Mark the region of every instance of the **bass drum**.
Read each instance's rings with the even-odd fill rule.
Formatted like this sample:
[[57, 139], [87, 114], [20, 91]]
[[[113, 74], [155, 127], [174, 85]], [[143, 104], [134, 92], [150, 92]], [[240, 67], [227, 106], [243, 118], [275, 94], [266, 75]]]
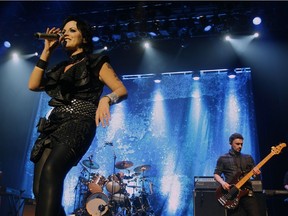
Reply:
[[108, 201], [109, 201], [107, 196], [103, 193], [97, 193], [90, 195], [87, 199], [86, 205], [86, 209], [88, 213], [92, 216], [104, 216], [109, 215]]

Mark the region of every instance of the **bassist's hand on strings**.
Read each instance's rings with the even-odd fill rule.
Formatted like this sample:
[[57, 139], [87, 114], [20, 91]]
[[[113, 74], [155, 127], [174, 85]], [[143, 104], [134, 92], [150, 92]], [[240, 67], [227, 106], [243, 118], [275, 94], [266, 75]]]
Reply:
[[222, 185], [221, 183], [223, 189], [228, 191], [230, 189], [231, 185], [224, 181], [223, 181]]
[[230, 189], [231, 185], [225, 181], [224, 180], [220, 175], [216, 174], [214, 174], [214, 178], [220, 185], [221, 183], [221, 185], [223, 189], [228, 191]]
[[253, 175], [254, 179], [257, 175], [261, 174], [261, 170], [260, 172], [259, 168], [255, 167], [253, 169]]

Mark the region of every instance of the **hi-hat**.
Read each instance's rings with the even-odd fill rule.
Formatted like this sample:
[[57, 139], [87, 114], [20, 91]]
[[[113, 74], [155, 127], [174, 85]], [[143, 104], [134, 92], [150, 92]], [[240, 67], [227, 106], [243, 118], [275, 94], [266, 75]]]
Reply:
[[83, 160], [82, 163], [84, 166], [90, 169], [98, 169], [100, 167], [97, 163], [90, 160]]
[[119, 169], [126, 169], [131, 167], [132, 165], [133, 167], [133, 162], [129, 161], [118, 161], [120, 162], [116, 162], [115, 167]]
[[142, 165], [137, 167], [133, 170], [136, 172], [137, 173], [149, 170], [151, 167], [150, 165]]
[[141, 188], [141, 186], [131, 185], [127, 185], [127, 187], [134, 188]]
[[123, 179], [129, 179], [127, 180], [132, 179], [135, 177], [131, 176], [127, 176], [125, 174]]

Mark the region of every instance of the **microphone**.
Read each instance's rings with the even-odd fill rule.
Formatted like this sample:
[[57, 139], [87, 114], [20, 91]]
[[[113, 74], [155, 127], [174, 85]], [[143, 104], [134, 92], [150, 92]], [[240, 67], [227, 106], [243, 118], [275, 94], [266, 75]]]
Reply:
[[54, 34], [50, 34], [37, 32], [37, 33], [34, 34], [34, 36], [38, 39], [45, 39], [54, 40], [52, 39], [56, 40], [63, 35], [62, 33]]

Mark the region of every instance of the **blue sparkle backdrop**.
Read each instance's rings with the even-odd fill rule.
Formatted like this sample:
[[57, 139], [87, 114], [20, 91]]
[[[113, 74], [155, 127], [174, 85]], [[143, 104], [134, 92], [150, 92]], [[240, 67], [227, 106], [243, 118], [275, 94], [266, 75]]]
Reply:
[[[258, 162], [258, 144], [255, 121], [255, 114], [251, 81], [251, 73], [239, 73], [235, 79], [228, 79], [227, 73], [204, 73], [199, 81], [193, 81], [191, 75], [183, 75], [163, 76], [161, 83], [155, 84], [152, 79], [144, 78], [123, 81], [129, 92], [128, 99], [111, 107], [112, 117], [109, 127], [105, 128], [99, 127], [92, 145], [82, 160], [92, 156], [94, 161], [99, 164], [99, 169], [92, 171], [106, 178], [114, 173], [114, 161], [133, 161], [133, 166], [127, 169], [121, 170], [116, 169], [115, 173], [120, 171], [129, 176], [133, 176], [135, 167], [147, 165], [152, 168], [143, 173], [145, 178], [136, 177], [131, 180], [126, 180], [126, 185], [142, 185], [149, 195], [148, 199], [155, 214], [164, 216], [181, 215], [189, 216], [193, 214], [193, 200], [194, 176], [212, 176], [217, 158], [222, 154], [227, 152], [230, 147], [228, 139], [231, 133], [238, 132], [243, 134], [244, 138], [243, 153], [250, 153]], [[79, 177], [83, 175], [83, 165], [79, 164], [71, 170], [66, 177], [63, 201], [67, 213], [71, 212], [88, 201], [79, 198], [76, 190]], [[30, 151], [28, 151], [26, 167], [26, 176], [25, 187], [32, 192], [32, 184], [33, 164], [28, 160]], [[45, 116], [50, 109], [47, 105], [48, 97], [43, 93], [40, 100], [35, 126], [40, 116]], [[139, 187], [126, 187], [129, 194], [139, 196]], [[36, 127], [31, 140], [31, 148], [37, 136]], [[104, 144], [112, 141], [113, 146]], [[107, 191], [102, 192], [108, 196]]]

